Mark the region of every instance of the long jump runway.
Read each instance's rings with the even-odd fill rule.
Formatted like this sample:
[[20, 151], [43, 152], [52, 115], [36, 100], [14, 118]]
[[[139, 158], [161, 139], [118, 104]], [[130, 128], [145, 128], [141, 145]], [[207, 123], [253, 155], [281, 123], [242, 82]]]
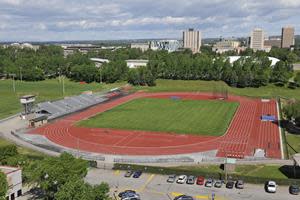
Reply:
[[106, 111], [126, 102], [139, 98], [170, 98], [173, 96], [177, 96], [183, 99], [206, 100], [214, 99], [211, 93], [185, 93], [181, 92], [165, 93], [141, 93], [136, 93], [100, 104], [78, 113], [71, 115], [30, 131], [30, 134], [38, 134], [43, 135], [51, 141], [59, 145], [84, 151], [104, 154], [125, 155], [168, 155], [194, 153], [214, 150], [218, 150], [217, 156], [222, 157], [230, 157], [243, 158], [246, 156], [252, 156], [256, 148], [264, 149], [268, 158], [281, 158], [281, 145], [278, 124], [273, 122], [261, 121], [261, 115], [275, 115], [277, 119], [277, 106], [275, 100], [264, 102], [259, 99], [255, 99], [230, 95], [226, 101], [230, 101], [239, 102], [239, 106], [226, 133], [222, 136], [218, 137], [212, 136], [205, 136], [185, 135], [157, 132], [107, 129], [108, 128], [92, 128], [76, 127], [75, 124], [80, 121]]

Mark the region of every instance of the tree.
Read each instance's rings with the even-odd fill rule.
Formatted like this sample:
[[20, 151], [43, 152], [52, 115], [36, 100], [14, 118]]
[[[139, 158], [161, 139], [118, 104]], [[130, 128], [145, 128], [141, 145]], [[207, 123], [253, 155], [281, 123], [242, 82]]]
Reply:
[[298, 59], [297, 53], [296, 55], [294, 52], [289, 52], [287, 56], [287, 62], [290, 64], [292, 64], [298, 61], [299, 57]]
[[109, 185], [106, 183], [102, 183], [99, 185], [97, 185], [93, 187], [93, 191], [94, 189], [93, 193], [95, 196], [95, 200], [110, 200], [108, 193], [109, 193]]
[[292, 76], [292, 70], [290, 66], [286, 63], [282, 61], [279, 61], [274, 67], [271, 76], [271, 81], [277, 84], [282, 85], [286, 84], [288, 81]]
[[103, 76], [103, 81], [109, 83], [113, 83], [119, 80], [126, 80], [129, 69], [127, 66], [126, 62], [121, 60], [117, 60], [119, 61], [113, 61], [108, 63], [104, 63], [102, 67], [101, 72]]
[[93, 187], [77, 177], [72, 177], [72, 178], [61, 187], [60, 187], [58, 192], [55, 195], [55, 199], [58, 200], [71, 200], [69, 199], [76, 200], [110, 200], [108, 193], [109, 192], [109, 188], [107, 184], [103, 183], [99, 185]]
[[18, 155], [18, 153], [16, 145], [11, 144], [13, 145], [9, 145], [1, 146], [0, 149], [0, 163], [5, 164], [6, 160], [7, 159], [11, 157], [13, 157], [17, 155]]
[[6, 175], [0, 171], [0, 200], [4, 200], [6, 196], [8, 189], [8, 184], [6, 179]]
[[98, 69], [96, 68], [94, 64], [85, 64], [87, 65], [81, 64], [83, 65], [76, 65], [71, 68], [70, 75], [71, 79], [75, 81], [83, 81], [89, 83], [95, 81], [97, 73], [98, 73]]
[[133, 85], [137, 85], [146, 86], [144, 85], [151, 86], [155, 86], [155, 80], [156, 80], [151, 71], [146, 67], [140, 67], [136, 69], [130, 69], [128, 75], [128, 83], [132, 84]]
[[300, 84], [300, 72], [297, 72], [295, 77], [294, 80], [299, 86]]
[[60, 187], [58, 191], [55, 195], [55, 199], [58, 200], [71, 200], [69, 199], [76, 200], [93, 200], [93, 194], [92, 187], [88, 185], [81, 179], [77, 177], [71, 177], [66, 183]]
[[46, 197], [49, 199], [52, 199], [59, 188], [60, 188], [72, 178], [74, 177], [83, 178], [87, 173], [87, 169], [88, 165], [87, 161], [80, 159], [76, 159], [71, 155], [66, 153], [62, 153], [58, 158], [54, 157], [50, 157], [32, 165], [32, 180], [30, 181], [37, 183], [44, 192]]
[[298, 101], [292, 101], [290, 102], [285, 106], [283, 110], [288, 119], [295, 122], [297, 126], [300, 126], [300, 102]]

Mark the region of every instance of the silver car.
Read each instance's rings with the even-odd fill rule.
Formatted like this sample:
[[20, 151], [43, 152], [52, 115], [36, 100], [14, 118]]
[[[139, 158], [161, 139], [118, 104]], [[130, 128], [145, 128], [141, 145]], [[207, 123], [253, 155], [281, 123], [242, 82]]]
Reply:
[[173, 175], [169, 175], [169, 176], [167, 180], [168, 183], [174, 183], [176, 179], [176, 175], [174, 173]]

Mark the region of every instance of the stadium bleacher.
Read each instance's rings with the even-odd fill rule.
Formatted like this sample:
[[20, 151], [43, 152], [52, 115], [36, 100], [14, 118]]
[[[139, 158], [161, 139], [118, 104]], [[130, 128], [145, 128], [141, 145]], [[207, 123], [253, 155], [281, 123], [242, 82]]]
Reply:
[[108, 98], [106, 94], [82, 94], [78, 96], [67, 97], [64, 99], [56, 101], [52, 101], [44, 102], [37, 104], [36, 109], [36, 113], [41, 114], [47, 115], [49, 120], [61, 117], [71, 113], [76, 112], [89, 107], [103, 102], [107, 100], [108, 100]]

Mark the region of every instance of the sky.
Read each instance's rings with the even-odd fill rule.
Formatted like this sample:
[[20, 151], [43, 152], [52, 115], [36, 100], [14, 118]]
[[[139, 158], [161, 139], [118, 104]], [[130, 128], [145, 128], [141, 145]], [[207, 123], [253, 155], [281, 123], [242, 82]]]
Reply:
[[233, 37], [249, 36], [253, 28], [262, 28], [266, 31], [267, 35], [281, 35], [281, 27], [289, 25], [294, 26], [296, 30], [296, 34], [300, 32], [300, 0], [0, 0], [0, 41], [53, 41], [76, 40], [108, 40], [131, 39], [166, 38], [182, 38], [182, 31], [189, 28], [195, 28], [202, 32], [203, 38], [222, 37]]

